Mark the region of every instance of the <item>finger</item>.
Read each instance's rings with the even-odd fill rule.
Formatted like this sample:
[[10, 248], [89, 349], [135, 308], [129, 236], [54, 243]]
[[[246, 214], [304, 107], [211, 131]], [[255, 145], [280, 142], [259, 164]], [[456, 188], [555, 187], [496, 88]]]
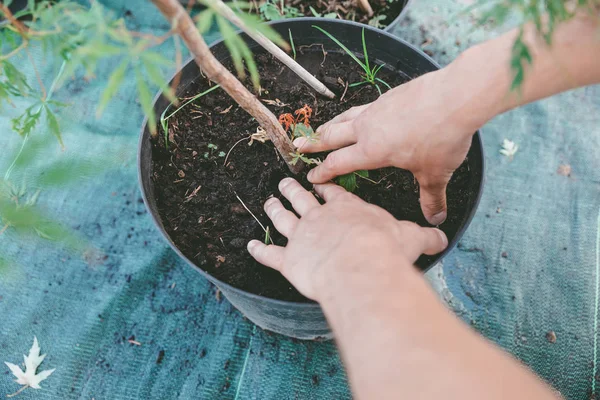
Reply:
[[248, 243], [247, 248], [248, 251], [253, 258], [260, 263], [271, 268], [281, 271], [283, 266], [283, 260], [284, 248], [279, 246], [271, 245], [267, 245], [257, 240], [253, 240]]
[[357, 135], [353, 127], [353, 121], [346, 121], [346, 122], [327, 124], [317, 129], [318, 137], [312, 140], [303, 137], [296, 139], [293, 143], [300, 151], [305, 153], [318, 152], [330, 150], [348, 146], [356, 143], [356, 139]]
[[437, 254], [443, 251], [448, 245], [448, 240], [444, 232], [439, 229], [435, 228], [419, 228], [420, 232], [420, 254], [433, 255]]
[[315, 183], [323, 183], [328, 181], [337, 176], [363, 169], [373, 169], [381, 166], [377, 160], [367, 158], [364, 153], [358, 145], [354, 145], [334, 151], [326, 157], [325, 161], [310, 171], [307, 177], [310, 182]]
[[448, 240], [444, 232], [436, 228], [425, 228], [421, 227], [415, 223], [407, 221], [398, 221], [399, 224], [403, 232], [404, 242], [409, 255], [413, 261], [423, 254], [432, 255], [438, 254], [446, 248], [448, 244]]
[[447, 219], [447, 212], [446, 189], [448, 183], [451, 175], [436, 178], [426, 177], [416, 177], [420, 187], [420, 202], [423, 213], [428, 222], [436, 227], [441, 224]]
[[273, 223], [276, 230], [286, 237], [289, 237], [297, 225], [298, 219], [294, 213], [286, 209], [278, 198], [271, 198], [265, 202], [264, 209], [266, 213]]
[[326, 183], [324, 184], [318, 184], [314, 185], [315, 190], [319, 195], [322, 198], [327, 202], [329, 202], [341, 195], [350, 194], [345, 189], [338, 185], [331, 183]]
[[353, 107], [342, 113], [338, 115], [320, 127], [323, 127], [329, 124], [339, 123], [349, 121], [354, 119], [373, 103], [369, 103], [367, 104]]
[[291, 178], [284, 178], [279, 185], [279, 189], [285, 198], [289, 200], [296, 212], [301, 216], [306, 214], [311, 209], [320, 205], [315, 197], [295, 180]]

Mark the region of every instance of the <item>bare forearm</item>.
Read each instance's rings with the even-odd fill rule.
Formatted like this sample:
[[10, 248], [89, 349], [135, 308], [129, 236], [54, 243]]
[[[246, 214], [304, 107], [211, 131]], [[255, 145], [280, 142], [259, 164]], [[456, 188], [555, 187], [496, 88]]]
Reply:
[[477, 129], [495, 116], [518, 106], [571, 89], [600, 82], [600, 25], [598, 17], [580, 15], [557, 26], [553, 35], [551, 45], [547, 44], [542, 37], [537, 34], [533, 25], [525, 28], [523, 38], [531, 53], [533, 63], [525, 66], [525, 76], [520, 90], [511, 90], [513, 75], [510, 65], [512, 47], [518, 35], [518, 30], [511, 31], [495, 39], [482, 43], [467, 50], [452, 63], [441, 71], [441, 79], [445, 88], [443, 94], [454, 107], [454, 111], [461, 114], [460, 118], [467, 120], [470, 127]]
[[322, 304], [340, 347], [354, 393], [358, 399], [415, 398], [429, 399], [446, 398], [475, 399], [501, 399], [510, 398], [543, 399], [553, 398], [550, 390], [516, 361], [505, 355], [465, 326], [440, 303], [420, 274], [409, 265], [398, 265], [398, 261], [387, 260], [393, 267], [375, 268], [371, 276], [361, 276], [361, 272], [353, 272], [337, 282], [332, 288], [332, 292]]

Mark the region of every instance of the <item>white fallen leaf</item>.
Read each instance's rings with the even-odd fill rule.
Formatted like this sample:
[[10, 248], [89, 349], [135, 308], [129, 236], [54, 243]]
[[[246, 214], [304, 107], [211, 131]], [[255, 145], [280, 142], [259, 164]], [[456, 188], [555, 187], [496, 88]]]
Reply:
[[17, 393], [29, 387], [36, 389], [40, 389], [39, 384], [50, 376], [56, 369], [46, 370], [36, 374], [37, 369], [43, 361], [46, 355], [40, 355], [40, 348], [36, 337], [34, 337], [34, 341], [28, 356], [24, 356], [25, 372], [19, 366], [5, 361], [5, 363], [16, 378], [18, 378], [14, 381], [23, 386]]
[[518, 149], [518, 145], [514, 142], [510, 140], [506, 139], [504, 139], [500, 153], [507, 157], [513, 157], [515, 153], [516, 153]]

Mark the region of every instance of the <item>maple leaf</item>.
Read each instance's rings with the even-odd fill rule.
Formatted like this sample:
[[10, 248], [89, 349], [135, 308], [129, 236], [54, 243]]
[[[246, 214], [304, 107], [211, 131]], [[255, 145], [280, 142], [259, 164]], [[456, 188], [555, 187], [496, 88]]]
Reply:
[[518, 145], [514, 142], [510, 140], [506, 139], [504, 139], [500, 153], [507, 157], [512, 158], [517, 151], [518, 149]]
[[36, 338], [34, 335], [34, 340], [28, 356], [24, 356], [25, 372], [19, 366], [5, 361], [5, 363], [16, 378], [15, 382], [24, 386], [12, 395], [7, 396], [11, 397], [30, 387], [34, 389], [40, 389], [39, 384], [50, 376], [56, 369], [46, 370], [36, 374], [37, 369], [43, 361], [46, 355], [40, 355], [40, 347]]

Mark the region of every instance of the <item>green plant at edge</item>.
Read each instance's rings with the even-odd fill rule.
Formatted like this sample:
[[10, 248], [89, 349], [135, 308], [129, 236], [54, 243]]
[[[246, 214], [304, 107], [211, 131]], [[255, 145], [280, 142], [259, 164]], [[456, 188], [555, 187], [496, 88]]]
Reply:
[[377, 77], [378, 72], [386, 65], [384, 64], [371, 67], [369, 61], [365, 37], [365, 31], [363, 27], [362, 32], [362, 43], [364, 59], [366, 61], [361, 61], [358, 57], [336, 38], [325, 30], [317, 26], [313, 25], [313, 28], [317, 29], [323, 33], [333, 41], [341, 48], [362, 68], [365, 73], [363, 76], [363, 81], [353, 83], [348, 86], [350, 87], [354, 87], [366, 84], [370, 84], [376, 87], [376, 88], [381, 96], [382, 92], [379, 83], [383, 84], [390, 90], [391, 86], [383, 80]]
[[267, 0], [266, 2], [259, 6], [259, 11], [262, 18], [266, 21], [276, 21], [289, 18], [300, 17], [305, 16], [295, 7], [285, 5], [284, 0]]
[[323, 14], [318, 12], [311, 6], [309, 6], [309, 8], [312, 14], [316, 17], [323, 18], [336, 19], [338, 16], [338, 14], [334, 12]]
[[510, 64], [513, 76], [511, 90], [520, 90], [524, 80], [527, 66], [534, 62], [529, 47], [523, 39], [524, 33], [524, 25], [533, 24], [537, 33], [543, 38], [548, 45], [552, 45], [552, 37], [556, 27], [560, 23], [575, 17], [577, 13], [582, 11], [598, 17], [598, 8], [600, 4], [600, 0], [576, 0], [572, 1], [554, 0], [479, 0], [460, 13], [464, 15], [474, 10], [478, 10], [481, 14], [477, 19], [478, 26], [487, 25], [491, 27], [499, 27], [506, 23], [510, 16], [515, 16], [519, 21], [519, 33], [512, 46]]

